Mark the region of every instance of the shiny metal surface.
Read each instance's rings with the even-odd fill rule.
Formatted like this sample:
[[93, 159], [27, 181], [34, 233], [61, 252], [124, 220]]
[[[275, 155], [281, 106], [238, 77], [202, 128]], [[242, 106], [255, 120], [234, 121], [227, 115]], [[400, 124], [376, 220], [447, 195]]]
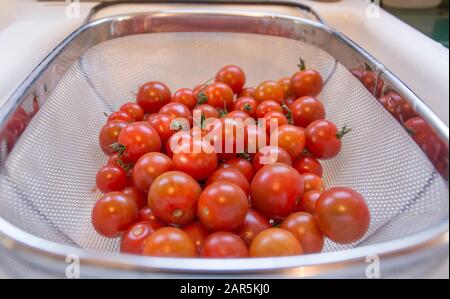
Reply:
[[[66, 254], [78, 254], [86, 276], [123, 276], [206, 275], [274, 275], [294, 277], [325, 276], [364, 276], [365, 257], [376, 254], [381, 257], [386, 271], [407, 269], [430, 256], [431, 251], [434, 257], [448, 255], [448, 181], [440, 177], [398, 124], [387, 114], [380, 110], [380, 106], [346, 70], [367, 64], [393, 89], [402, 94], [430, 124], [448, 147], [448, 128], [440, 122], [414, 94], [380, 64], [349, 40], [321, 24], [293, 17], [259, 13], [199, 11], [167, 11], [159, 13], [119, 16], [93, 22], [84, 26], [72, 34], [45, 59], [11, 97], [0, 112], [0, 153], [2, 192], [0, 200], [3, 210], [0, 214], [0, 242], [8, 252], [26, 264], [62, 274]], [[21, 174], [25, 174], [24, 188], [34, 180], [43, 179], [35, 176], [37, 171], [45, 171], [49, 164], [36, 164], [37, 168], [27, 175], [24, 160], [35, 159], [30, 149], [34, 148], [46, 161], [48, 152], [45, 147], [31, 146], [29, 142], [38, 142], [32, 130], [38, 135], [49, 125], [48, 120], [61, 118], [73, 121], [62, 113], [71, 107], [60, 107], [58, 101], [70, 85], [86, 82], [100, 93], [93, 95], [87, 90], [78, 92], [94, 105], [103, 100], [112, 86], [92, 74], [106, 74], [98, 71], [98, 58], [112, 49], [121, 49], [120, 41], [152, 43], [152, 34], [164, 39], [166, 34], [184, 38], [208, 43], [208, 32], [222, 32], [224, 40], [235, 40], [238, 44], [249, 40], [264, 43], [272, 37], [288, 54], [291, 48], [289, 40], [298, 41], [299, 49], [320, 49], [325, 54], [315, 63], [331, 78], [322, 98], [329, 104], [331, 117], [340, 122], [356, 117], [355, 108], [372, 109], [373, 116], [354, 119], [361, 132], [373, 132], [364, 126], [364, 121], [386, 126], [391, 130], [370, 137], [379, 142], [385, 134], [392, 141], [402, 139], [395, 144], [406, 150], [402, 159], [400, 147], [391, 150], [399, 164], [395, 170], [388, 169], [386, 163], [374, 164], [378, 157], [359, 157], [349, 169], [349, 176], [343, 176], [335, 171], [342, 161], [334, 161], [326, 165], [332, 174], [328, 180], [329, 184], [348, 182], [369, 189], [376, 220], [370, 235], [360, 244], [344, 247], [328, 243], [326, 254], [280, 258], [233, 260], [163, 259], [139, 257], [106, 253], [116, 247], [105, 241], [83, 246], [78, 242], [57, 237], [61, 232], [54, 232], [55, 227], [41, 230], [52, 217], [58, 221], [58, 215], [53, 215], [57, 205], [42, 198], [40, 204], [48, 214], [42, 214], [42, 209], [19, 210], [22, 203], [18, 202], [20, 189], [10, 189], [12, 180], [19, 183]], [[384, 199], [373, 192], [378, 189], [374, 182], [356, 177], [369, 174], [360, 171], [365, 168], [376, 170], [373, 176], [394, 171], [409, 181], [397, 186], [401, 197]], [[28, 190], [30, 194], [42, 193], [37, 188], [53, 188], [52, 179], [59, 180], [63, 178], [59, 172], [52, 172], [48, 186], [38, 186]], [[364, 136], [356, 136], [349, 147], [349, 155], [363, 149], [361, 141]], [[424, 181], [429, 183], [410, 201], [407, 196], [410, 189]], [[378, 155], [386, 160], [390, 149], [384, 149], [382, 144], [374, 148], [369, 155]], [[89, 169], [78, 169], [74, 172], [85, 180], [90, 176], [82, 173], [95, 171], [97, 166], [93, 163]], [[415, 228], [407, 227], [400, 233], [394, 231], [397, 226], [420, 222], [424, 225]], [[351, 98], [353, 108], [334, 101], [347, 95]], [[117, 97], [102, 107], [113, 108], [126, 99]], [[415, 174], [409, 172], [407, 159], [413, 159]], [[70, 196], [69, 192], [50, 190], [53, 195]], [[67, 226], [73, 226], [78, 220], [57, 227], [64, 232]], [[135, 79], [133, 74], [124, 74], [123, 80]], [[12, 218], [25, 213], [29, 219]], [[102, 163], [102, 158], [95, 154], [96, 163]], [[36, 203], [33, 198], [27, 198], [27, 204]], [[389, 200], [398, 201], [398, 205], [389, 204]], [[280, 61], [280, 74], [285, 70]], [[118, 89], [119, 94], [126, 94], [125, 90]], [[97, 249], [96, 253], [82, 248]], [[84, 153], [74, 151], [75, 157]], [[415, 214], [428, 219], [417, 219]], [[76, 237], [84, 232], [75, 232]]]

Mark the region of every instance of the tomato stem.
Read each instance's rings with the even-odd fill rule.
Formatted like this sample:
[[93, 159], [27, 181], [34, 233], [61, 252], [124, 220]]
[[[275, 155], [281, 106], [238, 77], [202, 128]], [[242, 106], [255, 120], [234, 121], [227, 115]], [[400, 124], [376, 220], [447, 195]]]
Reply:
[[109, 114], [108, 114], [105, 112], [103, 112], [104, 116], [107, 118], [109, 118]]
[[244, 104], [244, 108], [243, 106], [244, 110], [249, 111], [251, 111], [252, 108], [250, 104], [249, 105], [248, 103]]
[[243, 153], [239, 153], [238, 152], [237, 157], [242, 158], [248, 161], [252, 160], [251, 159], [250, 154], [249, 154], [245, 152], [241, 152]]
[[342, 129], [336, 134], [336, 136], [338, 139], [342, 139], [345, 135], [352, 131], [352, 129], [347, 127], [347, 125], [344, 125]]
[[293, 123], [292, 111], [291, 110], [287, 105], [283, 103], [282, 108], [285, 112], [286, 113], [284, 113], [288, 120], [288, 123], [292, 125]]
[[197, 99], [197, 106], [200, 105], [207, 103], [208, 99], [205, 93], [203, 92], [205, 91], [202, 91], [198, 94]]
[[126, 147], [122, 144], [118, 143], [114, 143], [108, 146], [114, 151], [112, 152], [118, 153], [118, 156], [119, 158], [122, 157], [126, 149]]
[[305, 60], [300, 57], [299, 60], [299, 64], [296, 65], [299, 67], [300, 71], [305, 71], [306, 69], [306, 65]]

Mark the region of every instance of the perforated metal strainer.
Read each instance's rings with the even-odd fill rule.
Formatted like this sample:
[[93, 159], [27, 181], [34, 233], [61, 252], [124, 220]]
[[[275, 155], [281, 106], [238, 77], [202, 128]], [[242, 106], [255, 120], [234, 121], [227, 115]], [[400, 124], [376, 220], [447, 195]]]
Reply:
[[[0, 201], [0, 239], [2, 246], [0, 261], [26, 276], [64, 276], [66, 256], [80, 257], [82, 277], [142, 277], [226, 275], [265, 276], [331, 276], [364, 277], [367, 257], [380, 256], [383, 277], [424, 275], [435, 260], [448, 255], [448, 184], [398, 121], [391, 116], [351, 73], [348, 69], [366, 64], [376, 71], [389, 87], [400, 92], [431, 125], [448, 146], [448, 129], [428, 109], [422, 102], [380, 64], [344, 37], [315, 22], [287, 16], [259, 13], [199, 11], [167, 11], [158, 13], [120, 16], [104, 19], [85, 25], [70, 36], [36, 69], [9, 100], [0, 113], [1, 144]], [[96, 171], [106, 160], [98, 145], [98, 132], [104, 122], [103, 113], [114, 111], [124, 102], [132, 100], [137, 87], [146, 81], [157, 80], [167, 83], [171, 88], [191, 87], [209, 78], [223, 65], [231, 63], [241, 65], [248, 75], [248, 85], [254, 85], [263, 80], [280, 78], [294, 73], [299, 55], [312, 67], [320, 71], [327, 83], [319, 99], [325, 104], [328, 118], [341, 126], [345, 124], [353, 128], [352, 133], [346, 137], [342, 153], [335, 159], [324, 163], [326, 186], [352, 186], [366, 197], [372, 216], [371, 226], [366, 236], [358, 243], [345, 246], [326, 241], [325, 253], [295, 257], [233, 260], [172, 259], [131, 256], [118, 253], [118, 240], [103, 238], [93, 230], [90, 217], [93, 204], [100, 195], [94, 188]]]

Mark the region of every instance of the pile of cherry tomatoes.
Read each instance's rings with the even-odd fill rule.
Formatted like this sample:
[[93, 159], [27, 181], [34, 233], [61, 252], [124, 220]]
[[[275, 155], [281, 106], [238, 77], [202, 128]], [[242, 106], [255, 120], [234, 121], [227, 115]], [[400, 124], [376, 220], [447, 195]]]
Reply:
[[323, 169], [319, 160], [331, 159], [340, 153], [342, 137], [351, 130], [344, 128], [340, 131], [333, 122], [327, 120], [324, 106], [316, 97], [323, 89], [323, 81], [317, 70], [307, 69], [302, 61], [299, 72], [277, 81], [264, 81], [255, 88], [245, 87], [246, 77], [241, 67], [233, 65], [224, 66], [211, 82], [203, 83], [193, 89], [181, 88], [173, 94], [165, 84], [155, 81], [146, 83], [138, 90], [136, 102], [125, 103], [119, 110], [110, 114], [99, 135], [100, 147], [109, 159], [96, 175], [96, 187], [105, 194], [95, 203], [92, 214], [92, 223], [97, 233], [110, 238], [121, 237], [121, 252], [151, 256], [224, 258], [283, 256], [322, 252], [325, 237], [335, 242], [344, 244], [356, 242], [364, 236], [369, 227], [370, 213], [362, 196], [352, 188], [338, 187], [326, 190], [322, 179]]

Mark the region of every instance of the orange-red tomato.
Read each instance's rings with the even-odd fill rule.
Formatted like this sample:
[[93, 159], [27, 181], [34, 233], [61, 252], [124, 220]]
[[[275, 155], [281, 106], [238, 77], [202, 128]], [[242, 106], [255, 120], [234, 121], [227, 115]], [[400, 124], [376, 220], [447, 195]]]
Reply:
[[236, 169], [242, 173], [247, 179], [249, 183], [251, 182], [254, 176], [255, 172], [254, 168], [253, 170], [253, 165], [247, 160], [243, 158], [236, 157], [225, 161], [220, 165], [219, 164], [219, 169], [224, 168], [232, 168]]
[[202, 247], [201, 246], [200, 255], [201, 257], [210, 258], [242, 258], [248, 256], [248, 250], [246, 244], [242, 241], [240, 237], [230, 232], [214, 232], [206, 238]]
[[252, 87], [246, 87], [244, 88], [243, 88], [241, 92], [238, 95], [238, 97], [250, 97], [254, 98], [256, 89]]
[[255, 95], [255, 100], [260, 103], [266, 100], [272, 100], [281, 104], [285, 97], [284, 89], [283, 86], [278, 83], [274, 81], [264, 81], [256, 88]]
[[[272, 145], [276, 145], [281, 148], [282, 148], [286, 151], [291, 155], [292, 159], [296, 159], [303, 151], [305, 147], [305, 131], [301, 128], [291, 125], [283, 125], [273, 132], [270, 139]], [[275, 140], [278, 144], [272, 144]]]
[[247, 113], [250, 117], [255, 118], [256, 116], [256, 110], [258, 106], [258, 102], [252, 97], [239, 97], [236, 101], [234, 105], [234, 110], [239, 110], [244, 112]]
[[235, 231], [249, 247], [255, 236], [261, 232], [272, 227], [269, 221], [265, 216], [254, 210], [249, 209], [246, 216], [243, 224]]
[[283, 149], [279, 147], [275, 146], [266, 146], [259, 151], [254, 157], [253, 162], [253, 167], [256, 172], [260, 170], [263, 166], [276, 163], [282, 163], [288, 165], [292, 165], [292, 160], [289, 154]]
[[323, 235], [311, 214], [303, 212], [298, 212], [290, 215], [285, 219], [283, 221], [280, 227], [286, 230], [291, 232], [299, 241], [303, 249], [304, 253], [318, 253], [322, 251], [324, 244], [324, 239]]
[[275, 111], [271, 111], [266, 114], [263, 118], [265, 121], [266, 129], [266, 133], [269, 135], [279, 127], [289, 124], [289, 121], [287, 117], [281, 112]]
[[128, 182], [127, 175], [123, 168], [117, 165], [112, 165], [108, 164], [99, 169], [96, 175], [96, 185], [99, 190], [104, 193], [115, 191], [121, 191], [127, 186]]
[[207, 104], [220, 109], [231, 109], [233, 104], [234, 98], [233, 92], [231, 88], [227, 85], [219, 82], [215, 82], [205, 88], [204, 93], [207, 100], [206, 104]]
[[231, 88], [233, 92], [237, 94], [241, 92], [246, 80], [245, 74], [244, 72], [239, 66], [235, 65], [228, 65], [219, 70], [215, 77], [215, 81], [223, 83], [227, 85]]
[[119, 109], [120, 111], [124, 111], [128, 113], [132, 116], [134, 122], [135, 121], [142, 121], [144, 117], [144, 111], [141, 106], [136, 103], [130, 102], [123, 104]]
[[200, 249], [201, 249], [206, 238], [210, 235], [210, 231], [204, 226], [202, 225], [200, 221], [196, 221], [189, 224], [183, 227], [182, 228], [183, 231], [189, 235], [189, 236], [193, 241], [196, 247], [198, 255], [199, 253], [200, 255]]
[[206, 187], [207, 186], [215, 182], [218, 182], [223, 181], [233, 183], [240, 187], [244, 192], [248, 195], [250, 191], [250, 187], [249, 183], [247, 179], [239, 170], [232, 168], [223, 168], [215, 171], [208, 179], [206, 183]]
[[192, 114], [190, 109], [185, 105], [184, 104], [175, 102], [172, 102], [165, 105], [160, 109], [159, 113], [162, 114], [166, 114], [174, 118], [178, 118], [186, 120], [186, 123], [191, 123], [192, 121]]
[[172, 98], [172, 102], [181, 103], [188, 107], [188, 108], [192, 110], [196, 105], [197, 103], [197, 99], [194, 93], [191, 89], [186, 88], [182, 88], [180, 89], [179, 89], [174, 93]]
[[313, 122], [317, 120], [324, 119], [326, 115], [325, 109], [322, 103], [314, 97], [306, 96], [307, 97], [302, 97], [298, 99], [290, 105], [291, 114], [295, 125], [305, 128]]
[[286, 256], [301, 255], [303, 252], [302, 246], [295, 236], [290, 232], [286, 230], [278, 228], [270, 228], [259, 233], [253, 240], [250, 246], [249, 252], [251, 257], [269, 257]]
[[123, 253], [127, 253], [141, 255], [145, 246], [147, 238], [156, 230], [160, 228], [152, 222], [146, 221], [148, 222], [139, 222], [133, 225], [126, 231], [122, 237], [120, 251]]
[[137, 161], [140, 157], [146, 153], [151, 152], [159, 152], [161, 149], [161, 139], [156, 131], [148, 122], [142, 121], [138, 122], [132, 123], [123, 128], [118, 137], [118, 141], [124, 148], [124, 156], [131, 161]]
[[314, 174], [310, 173], [305, 173], [301, 175], [304, 183], [304, 192], [314, 191], [323, 192], [324, 190], [324, 184], [321, 178], [318, 176]]
[[313, 156], [319, 159], [331, 159], [335, 157], [340, 151], [342, 146], [341, 139], [345, 133], [340, 133], [337, 128], [335, 124], [330, 121], [326, 120], [317, 120], [309, 125], [305, 131], [306, 141], [305, 147]]
[[259, 104], [256, 110], [256, 115], [258, 119], [262, 118], [268, 113], [272, 111], [284, 112], [283, 111], [282, 106], [278, 102], [270, 100], [267, 100], [260, 103]]
[[102, 150], [106, 155], [110, 156], [114, 154], [114, 151], [110, 146], [118, 141], [118, 137], [123, 128], [127, 127], [127, 122], [121, 121], [115, 120], [117, 121], [111, 121], [105, 124], [100, 131], [99, 138], [99, 143]]
[[301, 174], [308, 173], [312, 173], [320, 177], [322, 177], [323, 173], [323, 169], [321, 164], [320, 163], [317, 159], [310, 155], [303, 155], [293, 162], [292, 166]]
[[139, 210], [139, 219], [137, 219], [141, 222], [151, 222], [153, 226], [153, 227], [158, 228], [165, 226], [165, 224], [157, 219], [156, 218], [153, 213], [151, 209], [147, 204], [146, 206], [145, 206]]
[[123, 111], [118, 111], [111, 113], [108, 117], [107, 122], [114, 121], [123, 121], [127, 123], [130, 123], [134, 121], [132, 115], [127, 112]]
[[152, 152], [141, 156], [135, 164], [133, 170], [132, 177], [134, 185], [141, 191], [147, 193], [151, 185], [156, 178], [162, 174], [169, 171], [173, 169], [173, 163], [171, 159], [167, 156], [161, 153], [156, 152]]
[[157, 112], [166, 104], [170, 102], [172, 97], [170, 89], [162, 82], [155, 81], [151, 81], [146, 83], [142, 86], [140, 88], [137, 95], [137, 104], [142, 107], [143, 111], [147, 113], [153, 113]]
[[283, 88], [285, 96], [285, 99], [292, 97], [293, 95], [291, 88], [291, 78], [289, 77], [285, 77], [283, 78], [282, 78], [277, 81], [279, 85], [281, 85]]
[[128, 196], [135, 201], [138, 207], [138, 209], [140, 209], [147, 205], [147, 198], [146, 194], [142, 192], [137, 188], [133, 186], [129, 187], [127, 187], [122, 190], [122, 194], [123, 193]]
[[164, 227], [157, 230], [150, 235], [145, 241], [145, 245], [143, 250], [143, 254], [147, 256], [172, 257], [179, 257], [188, 258], [197, 256], [195, 244], [191, 239], [185, 232], [178, 228], [174, 227]]
[[323, 85], [323, 80], [320, 74], [315, 70], [302, 70], [304, 71], [299, 71], [294, 74], [291, 78], [291, 91], [297, 98], [305, 96], [316, 96], [322, 91]]
[[315, 212], [315, 207], [318, 199], [320, 198], [321, 192], [315, 191], [308, 191], [310, 192], [305, 192], [298, 203], [294, 209], [294, 212], [306, 212], [313, 215]]

